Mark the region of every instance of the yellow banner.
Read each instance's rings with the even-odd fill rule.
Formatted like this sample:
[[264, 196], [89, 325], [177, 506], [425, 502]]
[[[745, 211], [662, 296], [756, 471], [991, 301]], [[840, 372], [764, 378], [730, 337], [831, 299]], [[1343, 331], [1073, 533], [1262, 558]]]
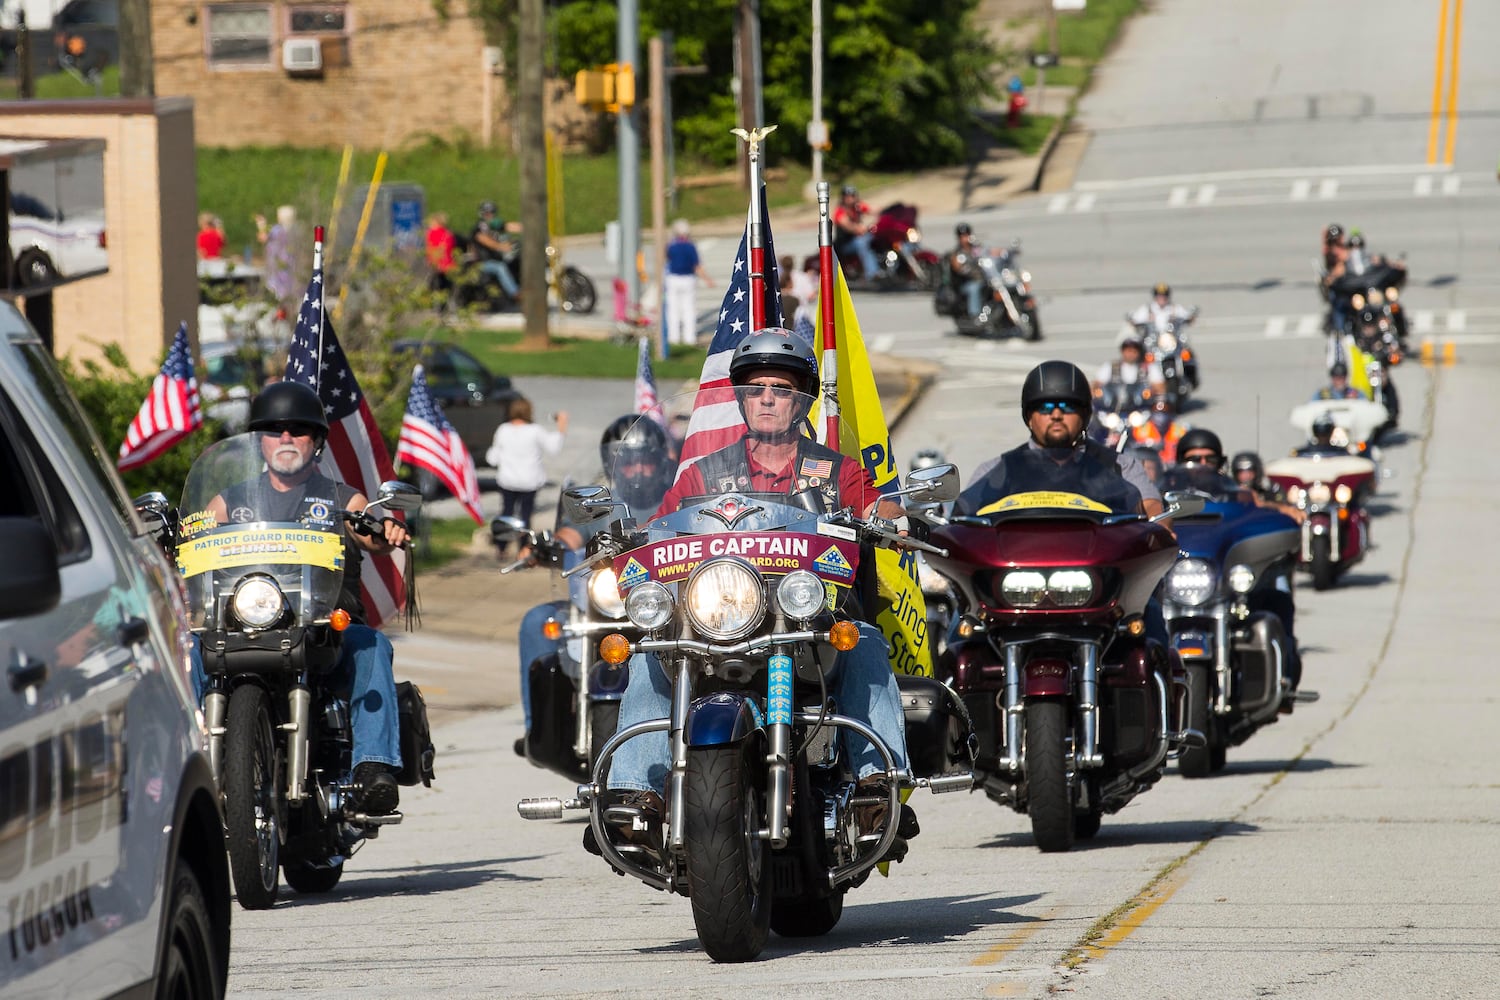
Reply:
[[269, 564], [307, 565], [333, 571], [342, 571], [344, 555], [343, 540], [341, 533], [305, 528], [270, 527], [263, 525], [227, 526], [220, 530], [198, 535], [178, 545], [177, 564], [184, 577], [189, 578], [205, 573], [242, 566]]
[[[843, 273], [836, 265], [834, 301], [840, 429], [839, 452], [859, 460], [872, 475], [876, 489], [884, 489], [899, 478], [899, 470], [891, 451], [890, 437], [857, 318]], [[873, 614], [873, 622], [891, 645], [890, 663], [896, 672], [932, 676], [932, 646], [928, 636], [925, 602], [919, 583], [916, 552], [881, 549], [874, 551], [878, 589], [875, 606], [866, 610]]]
[[977, 511], [977, 515], [985, 515], [1004, 511], [1026, 509], [1080, 509], [1110, 514], [1110, 508], [1078, 494], [1059, 491], [1034, 491], [1009, 495]]
[[1349, 385], [1362, 392], [1367, 399], [1373, 397], [1372, 388], [1369, 380], [1367, 366], [1371, 357], [1357, 347], [1353, 337], [1346, 335], [1346, 346], [1348, 355]]

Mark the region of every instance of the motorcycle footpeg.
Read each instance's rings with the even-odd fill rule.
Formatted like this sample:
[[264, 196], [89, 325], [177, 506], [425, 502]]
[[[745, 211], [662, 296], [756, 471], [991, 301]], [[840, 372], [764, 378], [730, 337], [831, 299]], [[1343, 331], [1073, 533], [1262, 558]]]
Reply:
[[919, 787], [926, 787], [934, 794], [971, 791], [975, 787], [976, 777], [972, 771], [966, 771], [933, 776], [929, 778], [920, 778], [916, 781]]
[[1317, 702], [1320, 698], [1319, 692], [1312, 690], [1298, 690], [1290, 693], [1288, 697], [1294, 702], [1303, 703], [1308, 703]]
[[528, 820], [561, 819], [565, 810], [587, 808], [587, 803], [577, 798], [566, 800], [554, 797], [547, 798], [529, 798], [521, 800], [517, 805], [518, 812], [521, 817]]
[[380, 815], [371, 815], [361, 812], [352, 813], [346, 816], [345, 821], [352, 825], [372, 827], [376, 826], [395, 825], [401, 823], [404, 818], [402, 812], [397, 811], [386, 814]]
[[1171, 735], [1169, 742], [1180, 749], [1201, 749], [1208, 746], [1208, 742], [1204, 733], [1195, 729], [1186, 729]]

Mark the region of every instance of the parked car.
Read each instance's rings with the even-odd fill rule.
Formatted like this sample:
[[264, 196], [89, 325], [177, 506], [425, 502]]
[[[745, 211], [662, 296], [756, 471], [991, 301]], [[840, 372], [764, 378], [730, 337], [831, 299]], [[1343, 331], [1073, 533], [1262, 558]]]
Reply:
[[9, 198], [9, 242], [14, 264], [13, 287], [26, 289], [44, 287], [65, 279], [72, 279], [105, 272], [108, 268], [107, 238], [103, 213], [90, 213], [66, 216], [37, 197], [20, 191], [12, 191]]
[[199, 392], [206, 416], [221, 422], [225, 434], [238, 434], [247, 430], [251, 400], [265, 381], [264, 355], [254, 346], [221, 341], [200, 343], [200, 356], [202, 376], [199, 382]]
[[290, 343], [293, 326], [277, 304], [264, 290], [262, 270], [258, 267], [224, 259], [198, 261], [197, 269], [199, 289], [198, 336], [200, 346], [221, 342], [254, 343], [264, 352], [279, 352], [284, 355]]
[[167, 996], [202, 999], [223, 997], [229, 968], [230, 890], [221, 813], [208, 756], [208, 738], [188, 683], [189, 631], [182, 589], [163, 552], [124, 494], [121, 482], [34, 330], [9, 303], [0, 304], [0, 590], [0, 654], [7, 680], [0, 692], [0, 896], [8, 901], [8, 953], [0, 963], [0, 996], [17, 997]]
[[472, 354], [452, 344], [438, 341], [401, 340], [393, 344], [395, 352], [413, 355], [413, 363], [418, 360], [423, 364], [430, 394], [460, 435], [477, 464], [482, 466], [497, 427], [509, 417], [510, 404], [521, 396], [507, 376], [492, 373]]

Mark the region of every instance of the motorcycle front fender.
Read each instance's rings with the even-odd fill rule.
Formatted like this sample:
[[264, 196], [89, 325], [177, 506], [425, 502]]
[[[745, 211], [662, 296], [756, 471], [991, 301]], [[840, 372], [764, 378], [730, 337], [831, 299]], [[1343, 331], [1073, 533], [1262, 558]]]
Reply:
[[622, 665], [612, 665], [597, 659], [588, 672], [588, 692], [591, 701], [618, 701], [622, 698], [629, 679], [629, 671]]
[[1067, 660], [1053, 658], [1038, 658], [1027, 661], [1024, 667], [1024, 694], [1026, 698], [1041, 697], [1067, 697], [1071, 691], [1071, 666]]
[[764, 728], [760, 711], [753, 697], [747, 693], [723, 691], [697, 699], [690, 705], [684, 735], [686, 746], [693, 749], [732, 745], [740, 742], [750, 735]]

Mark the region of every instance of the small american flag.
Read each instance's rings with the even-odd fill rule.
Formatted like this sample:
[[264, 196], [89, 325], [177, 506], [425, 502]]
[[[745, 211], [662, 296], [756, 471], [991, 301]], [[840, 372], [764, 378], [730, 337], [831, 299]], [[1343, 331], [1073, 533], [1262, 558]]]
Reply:
[[634, 388], [634, 409], [637, 414], [648, 414], [665, 427], [666, 420], [660, 402], [655, 381], [648, 340], [644, 337], [639, 340], [638, 363]]
[[[747, 223], [722, 303], [715, 334], [708, 350], [683, 445], [678, 475], [697, 460], [737, 440], [744, 423], [729, 382], [729, 365], [734, 351], [750, 331], [748, 227]], [[778, 273], [765, 197], [762, 189], [762, 227], [765, 245], [765, 322], [768, 327], [782, 325]]]
[[478, 524], [484, 525], [479, 486], [473, 460], [458, 433], [433, 401], [428, 390], [423, 367], [419, 364], [413, 368], [412, 381], [394, 460], [433, 473], [461, 503]]
[[[323, 474], [352, 486], [368, 498], [376, 495], [380, 482], [396, 479], [393, 467], [368, 401], [364, 397], [322, 306], [322, 267], [315, 268], [298, 312], [284, 379], [306, 385], [318, 392], [328, 418], [329, 434], [321, 464]], [[362, 599], [368, 624], [375, 627], [392, 618], [406, 603], [406, 586], [403, 576], [407, 555], [400, 548], [388, 555], [365, 554], [361, 568]]]
[[179, 326], [163, 365], [139, 411], [131, 423], [119, 451], [117, 466], [123, 472], [151, 462], [204, 424], [197, 383], [194, 374], [186, 322]]

